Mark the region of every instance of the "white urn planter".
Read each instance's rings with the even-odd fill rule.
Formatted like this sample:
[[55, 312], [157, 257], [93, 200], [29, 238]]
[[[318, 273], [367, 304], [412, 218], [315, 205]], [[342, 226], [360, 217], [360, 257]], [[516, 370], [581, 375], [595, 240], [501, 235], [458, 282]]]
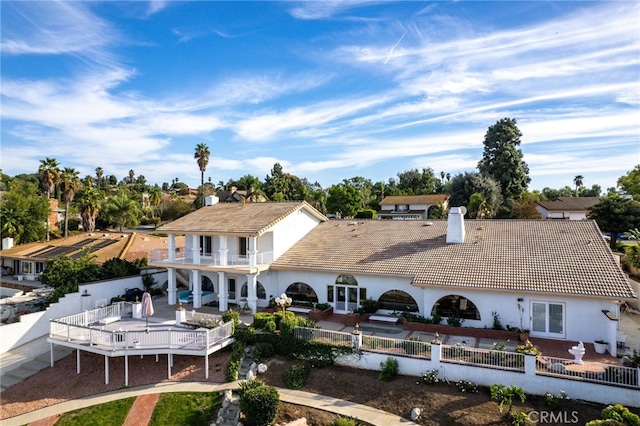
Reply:
[[608, 347], [608, 343], [607, 342], [599, 341], [595, 341], [594, 344], [594, 348], [596, 353], [600, 354], [604, 354], [606, 351]]

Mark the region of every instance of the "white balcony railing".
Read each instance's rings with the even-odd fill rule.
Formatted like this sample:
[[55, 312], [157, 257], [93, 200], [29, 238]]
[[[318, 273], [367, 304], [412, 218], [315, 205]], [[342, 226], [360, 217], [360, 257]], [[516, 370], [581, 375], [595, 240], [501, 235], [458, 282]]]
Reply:
[[[230, 254], [225, 256], [217, 255], [208, 256], [204, 255], [200, 256], [198, 264], [204, 266], [211, 266], [215, 267], [224, 266], [247, 266], [251, 264], [250, 260], [250, 256], [236, 254], [232, 255]], [[148, 254], [149, 262], [181, 264], [188, 265], [192, 265], [196, 264], [193, 255], [193, 251], [187, 250], [180, 250], [175, 252], [174, 260], [169, 262], [169, 253], [167, 249], [151, 250]], [[273, 262], [273, 252], [262, 252], [255, 255], [255, 265], [267, 265]]]

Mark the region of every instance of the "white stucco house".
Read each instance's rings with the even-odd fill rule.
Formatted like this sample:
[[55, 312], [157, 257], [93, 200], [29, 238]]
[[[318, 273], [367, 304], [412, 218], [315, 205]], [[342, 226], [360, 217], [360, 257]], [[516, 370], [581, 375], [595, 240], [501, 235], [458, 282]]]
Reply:
[[550, 219], [586, 220], [589, 208], [600, 202], [600, 197], [560, 197], [556, 200], [552, 201], [543, 201], [537, 202], [536, 209], [540, 214], [543, 220]]
[[[456, 316], [465, 320], [464, 326], [492, 327], [492, 312], [499, 314], [503, 324], [531, 330], [531, 336], [590, 342], [601, 338], [610, 342], [610, 352], [614, 355], [619, 305], [623, 300], [632, 301], [637, 297], [594, 221], [476, 220], [465, 221], [460, 208], [450, 208], [448, 220], [410, 221], [378, 220], [357, 221], [329, 220], [306, 202], [217, 204], [204, 207], [157, 230], [169, 234], [169, 251], [149, 253], [150, 265], [168, 268], [169, 304], [177, 304], [180, 291], [176, 287], [176, 274], [187, 272], [194, 308], [201, 307], [204, 290], [225, 311], [231, 303], [246, 303], [254, 310], [267, 306], [270, 298], [286, 292], [292, 299], [331, 304], [335, 313], [349, 313], [367, 299], [379, 300], [381, 313], [408, 310], [428, 317], [436, 313], [444, 317]], [[186, 235], [186, 251], [177, 255], [172, 242], [180, 235]]]
[[426, 220], [429, 216], [429, 208], [440, 206], [445, 210], [449, 207], [447, 203], [449, 196], [446, 194], [427, 194], [425, 195], [395, 196], [386, 196], [380, 203], [380, 210], [377, 215], [381, 219], [404, 220]]

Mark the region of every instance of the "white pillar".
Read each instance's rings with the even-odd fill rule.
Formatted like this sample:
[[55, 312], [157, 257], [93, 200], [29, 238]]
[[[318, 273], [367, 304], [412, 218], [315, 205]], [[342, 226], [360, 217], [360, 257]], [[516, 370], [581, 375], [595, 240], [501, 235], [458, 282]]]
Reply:
[[109, 383], [109, 357], [105, 355], [105, 385], [108, 385]]
[[186, 319], [186, 312], [181, 303], [179, 303], [179, 305], [175, 312], [176, 325], [181, 325]]
[[209, 377], [209, 360], [208, 355], [209, 354], [205, 355], [205, 378], [208, 379]]
[[220, 262], [220, 266], [226, 266], [228, 263], [228, 237], [226, 236], [220, 236], [219, 239], [220, 243], [219, 254]]
[[197, 309], [201, 307], [202, 303], [201, 302], [201, 296], [202, 292], [200, 275], [198, 270], [192, 270], [192, 275], [191, 282], [192, 280], [193, 303], [193, 307]]
[[192, 242], [193, 262], [194, 265], [199, 265], [200, 263], [200, 237], [197, 235], [192, 235], [191, 238]]
[[80, 349], [77, 349], [77, 357], [76, 355], [77, 361], [77, 374], [80, 374], [81, 369], [80, 366]]
[[125, 387], [128, 387], [128, 355], [125, 354], [124, 358], [125, 364]]
[[249, 238], [248, 239], [248, 246], [249, 265], [250, 269], [252, 269], [256, 268], [257, 264], [257, 237], [251, 237]]
[[220, 312], [226, 312], [228, 309], [228, 287], [226, 279], [226, 274], [223, 272], [218, 272], [218, 290], [219, 308]]
[[167, 358], [168, 366], [167, 364], [168, 370], [168, 377], [170, 380], [171, 376], [171, 354], [168, 354], [168, 360]]
[[171, 267], [167, 269], [168, 275], [168, 290], [167, 288], [168, 296], [168, 305], [175, 305], [177, 302], [177, 297], [176, 274], [176, 270]]
[[173, 234], [169, 234], [168, 237], [168, 261], [172, 263], [175, 261], [175, 235]]
[[247, 302], [252, 311], [254, 315], [257, 311], [257, 274], [247, 274]]
[[54, 365], [54, 347], [53, 343], [50, 343], [50, 364], [52, 368]]

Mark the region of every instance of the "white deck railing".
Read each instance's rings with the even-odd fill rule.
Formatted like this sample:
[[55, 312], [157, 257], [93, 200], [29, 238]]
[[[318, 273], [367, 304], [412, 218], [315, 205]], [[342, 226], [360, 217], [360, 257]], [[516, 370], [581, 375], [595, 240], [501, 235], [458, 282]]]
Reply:
[[609, 385], [613, 385], [629, 387], [638, 389], [640, 386], [639, 379], [640, 369], [638, 368], [584, 361], [583, 364], [577, 364], [572, 360], [561, 358], [544, 356], [539, 358], [536, 364], [536, 374], [590, 382]]
[[301, 340], [325, 343], [340, 346], [352, 346], [353, 342], [353, 338], [351, 333], [341, 332], [321, 329], [302, 327], [296, 327], [294, 330], [294, 337]]
[[431, 358], [431, 347], [430, 343], [413, 340], [386, 338], [366, 335], [362, 337], [362, 344], [360, 350], [383, 353], [393, 353], [399, 355], [404, 355], [429, 359]]
[[[186, 250], [176, 252], [173, 261], [169, 262], [169, 254], [167, 249], [158, 249], [149, 251], [148, 256], [149, 262], [182, 264], [187, 265], [191, 265], [195, 264], [193, 252]], [[201, 255], [199, 261], [199, 265], [206, 266], [245, 266], [250, 264], [250, 256], [237, 254], [233, 255], [229, 254], [224, 257], [219, 255], [209, 256], [205, 256]], [[266, 265], [273, 262], [273, 252], [260, 252], [255, 255], [255, 265]]]
[[521, 372], [525, 372], [525, 363], [524, 354], [498, 350], [491, 350], [465, 347], [453, 345], [442, 345], [441, 350], [441, 362], [464, 364], [479, 367], [483, 367]]

